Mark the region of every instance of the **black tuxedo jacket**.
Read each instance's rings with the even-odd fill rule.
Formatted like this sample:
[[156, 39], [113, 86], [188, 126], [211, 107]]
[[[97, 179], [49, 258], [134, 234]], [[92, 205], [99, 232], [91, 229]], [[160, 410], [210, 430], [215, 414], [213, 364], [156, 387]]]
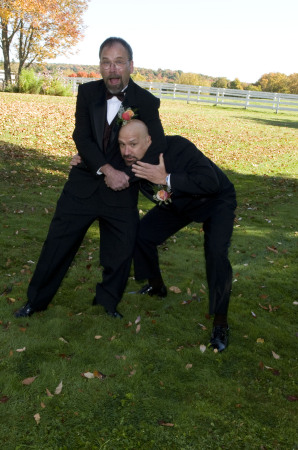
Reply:
[[[182, 213], [189, 213], [193, 220], [196, 220], [195, 213], [200, 206], [208, 204], [212, 205], [214, 199], [219, 199], [232, 207], [236, 207], [235, 192], [233, 185], [221, 169], [201, 152], [195, 145], [188, 140], [180, 136], [166, 136], [166, 140], [167, 146], [164, 152], [164, 159], [166, 171], [171, 174], [170, 180], [172, 193], [171, 198], [172, 202], [166, 206], [172, 208]], [[151, 187], [151, 196], [145, 183], [141, 190], [146, 196], [152, 199], [153, 190]]]
[[[136, 200], [138, 186], [132, 182], [130, 188], [116, 192], [106, 187], [103, 175], [96, 174], [100, 167], [107, 163], [117, 168], [122, 167], [127, 170], [122, 160], [118, 144], [118, 134], [120, 126], [115, 120], [112, 130], [107, 150], [103, 151], [103, 136], [107, 112], [106, 89], [103, 79], [83, 84], [79, 86], [75, 116], [76, 120], [73, 136], [78, 152], [84, 163], [71, 169], [68, 181], [65, 187], [71, 193], [82, 198], [88, 198], [99, 187], [104, 190], [103, 197], [108, 204], [118, 206], [128, 206], [133, 204]], [[130, 79], [123, 103], [123, 107], [132, 109], [137, 113], [137, 118], [145, 122], [148, 127], [152, 142], [147, 152], [145, 160], [152, 163], [158, 163], [158, 154], [164, 150], [166, 144], [163, 129], [160, 121], [158, 109], [160, 105], [160, 100], [144, 89], [140, 87]]]

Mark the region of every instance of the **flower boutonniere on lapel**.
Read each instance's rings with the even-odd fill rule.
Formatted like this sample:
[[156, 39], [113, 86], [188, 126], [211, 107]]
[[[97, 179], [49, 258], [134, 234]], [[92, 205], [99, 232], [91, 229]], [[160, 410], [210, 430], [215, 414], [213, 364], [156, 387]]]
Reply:
[[122, 104], [118, 112], [118, 121], [117, 121], [121, 126], [125, 125], [133, 119], [134, 119], [137, 117], [136, 110], [134, 110], [130, 107], [126, 109], [125, 109]]
[[172, 202], [171, 197], [171, 191], [168, 189], [166, 190], [162, 188], [162, 185], [157, 185], [156, 189], [158, 189], [153, 197], [153, 198], [159, 205], [171, 203]]

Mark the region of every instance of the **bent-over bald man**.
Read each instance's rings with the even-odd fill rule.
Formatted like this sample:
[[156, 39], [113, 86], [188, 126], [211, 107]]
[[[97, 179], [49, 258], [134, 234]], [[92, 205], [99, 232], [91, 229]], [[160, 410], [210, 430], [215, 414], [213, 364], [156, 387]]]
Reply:
[[[207, 278], [209, 290], [209, 313], [214, 316], [213, 329], [210, 341], [211, 346], [221, 352], [227, 347], [229, 330], [227, 319], [232, 280], [232, 269], [228, 258], [228, 254], [233, 228], [236, 197], [234, 186], [220, 168], [209, 159], [188, 140], [180, 136], [166, 136], [167, 148], [160, 156], [159, 165], [153, 165], [140, 161], [144, 156], [151, 143], [151, 138], [144, 123], [136, 119], [128, 123], [120, 129], [118, 140], [122, 157], [127, 165], [132, 166], [132, 170], [138, 178], [149, 180], [153, 184], [165, 186], [164, 194], [160, 194], [160, 202], [141, 219], [134, 257], [135, 279], [140, 280], [148, 279], [148, 284], [141, 289], [141, 293], [163, 297], [167, 296], [167, 290], [161, 275], [157, 247], [173, 234], [193, 221], [203, 223], [204, 237], [204, 246]], [[170, 194], [170, 202], [162, 201], [167, 199]]]

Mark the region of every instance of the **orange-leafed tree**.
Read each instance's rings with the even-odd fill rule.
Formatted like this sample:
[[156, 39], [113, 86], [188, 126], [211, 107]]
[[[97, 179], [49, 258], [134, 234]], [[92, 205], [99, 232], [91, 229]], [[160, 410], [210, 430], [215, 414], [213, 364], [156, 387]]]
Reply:
[[87, 9], [89, 0], [1, 0], [0, 7], [0, 18], [1, 46], [3, 54], [3, 58], [5, 75], [5, 85], [11, 83], [11, 65], [10, 63], [12, 54], [16, 54], [19, 63], [18, 70], [19, 75], [23, 67], [28, 68], [34, 61], [39, 63], [47, 59], [55, 58], [59, 54], [64, 54], [71, 51], [83, 36], [83, 13]]

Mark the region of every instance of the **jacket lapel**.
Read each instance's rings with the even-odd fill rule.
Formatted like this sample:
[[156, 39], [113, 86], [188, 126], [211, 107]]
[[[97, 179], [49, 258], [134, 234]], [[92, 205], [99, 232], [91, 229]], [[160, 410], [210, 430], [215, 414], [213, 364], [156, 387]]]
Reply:
[[[105, 94], [105, 88], [103, 87], [100, 96], [100, 100], [94, 102], [91, 106], [91, 114], [93, 118], [93, 128], [95, 132], [97, 143], [100, 149], [103, 151], [103, 141], [104, 131], [107, 114], [107, 104]], [[128, 84], [127, 91], [125, 98], [123, 102], [123, 107], [126, 108], [130, 107], [133, 108], [135, 103], [135, 97], [134, 82], [130, 79]], [[110, 143], [109, 147], [111, 148], [115, 147], [115, 140], [118, 134], [119, 129], [119, 125], [117, 122], [117, 114], [112, 130], [110, 138]]]
[[125, 98], [123, 102], [123, 106], [125, 109], [129, 107], [134, 108], [135, 104], [136, 104], [135, 91], [134, 87], [135, 83], [130, 78], [126, 92]]
[[91, 114], [93, 118], [93, 128], [95, 131], [96, 140], [98, 145], [101, 150], [103, 150], [103, 139], [105, 123], [106, 119], [107, 111], [106, 101], [102, 99], [101, 100], [97, 102], [92, 104], [92, 110]]

